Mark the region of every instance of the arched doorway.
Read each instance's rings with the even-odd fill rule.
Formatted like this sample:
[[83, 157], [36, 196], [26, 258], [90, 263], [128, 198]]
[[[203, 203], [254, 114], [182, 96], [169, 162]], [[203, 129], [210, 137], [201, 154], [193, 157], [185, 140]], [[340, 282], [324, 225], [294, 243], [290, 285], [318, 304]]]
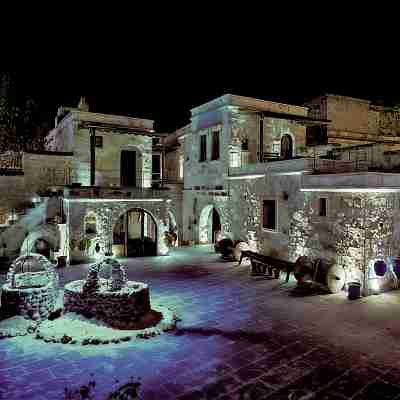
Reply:
[[202, 211], [200, 215], [199, 224], [199, 242], [204, 244], [209, 243], [215, 243], [218, 239], [218, 237], [221, 231], [221, 223], [219, 213], [213, 205], [207, 205]]
[[121, 150], [120, 173], [120, 182], [121, 186], [136, 187], [136, 177], [137, 165], [136, 151], [128, 150]]
[[114, 226], [113, 233], [113, 252], [120, 256], [134, 257], [147, 256], [153, 256], [157, 254], [157, 225], [152, 215], [144, 209], [138, 208], [134, 208], [121, 215]]
[[282, 136], [281, 141], [281, 159], [286, 160], [292, 159], [293, 153], [293, 142], [292, 137], [288, 134], [286, 134]]

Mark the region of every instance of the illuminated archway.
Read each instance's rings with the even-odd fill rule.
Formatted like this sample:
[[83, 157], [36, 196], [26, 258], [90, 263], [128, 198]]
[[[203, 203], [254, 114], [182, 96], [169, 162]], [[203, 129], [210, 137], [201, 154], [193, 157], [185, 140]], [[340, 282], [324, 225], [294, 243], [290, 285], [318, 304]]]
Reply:
[[57, 225], [44, 225], [36, 230], [29, 233], [26, 237], [21, 247], [20, 251], [20, 255], [24, 255], [32, 253], [38, 253], [50, 258], [50, 251], [57, 251], [60, 246], [60, 234]]
[[132, 208], [121, 215], [114, 225], [113, 232], [113, 253], [117, 256], [135, 257], [146, 256], [153, 256], [157, 254], [157, 224], [155, 219], [151, 213], [142, 208]]
[[217, 210], [213, 205], [208, 205], [204, 207], [200, 215], [199, 222], [199, 243], [204, 244], [213, 243], [218, 240], [218, 236], [221, 231], [221, 224], [220, 215]]

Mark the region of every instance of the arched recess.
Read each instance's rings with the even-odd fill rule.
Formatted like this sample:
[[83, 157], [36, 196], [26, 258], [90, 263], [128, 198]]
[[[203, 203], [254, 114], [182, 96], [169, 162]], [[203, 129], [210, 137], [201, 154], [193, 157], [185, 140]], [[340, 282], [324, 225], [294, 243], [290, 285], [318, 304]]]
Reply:
[[85, 235], [93, 235], [97, 234], [97, 217], [95, 212], [93, 211], [89, 211], [86, 215], [84, 219], [84, 229]]
[[209, 243], [213, 243], [218, 240], [221, 232], [221, 221], [220, 214], [214, 205], [211, 204], [204, 207], [200, 214], [199, 223], [199, 243], [204, 244]]
[[135, 257], [142, 256], [153, 256], [157, 254], [158, 232], [157, 222], [153, 215], [148, 211], [142, 208], [132, 208], [120, 215], [113, 227], [113, 253], [117, 256]]
[[290, 134], [284, 134], [281, 139], [281, 143], [280, 156], [282, 160], [288, 160], [293, 158], [293, 140]]
[[49, 258], [50, 256], [50, 251], [57, 251], [60, 246], [60, 234], [57, 225], [44, 225], [34, 231], [29, 233], [26, 237], [23, 243], [20, 251], [20, 255], [25, 255], [31, 253], [36, 253], [41, 254]]

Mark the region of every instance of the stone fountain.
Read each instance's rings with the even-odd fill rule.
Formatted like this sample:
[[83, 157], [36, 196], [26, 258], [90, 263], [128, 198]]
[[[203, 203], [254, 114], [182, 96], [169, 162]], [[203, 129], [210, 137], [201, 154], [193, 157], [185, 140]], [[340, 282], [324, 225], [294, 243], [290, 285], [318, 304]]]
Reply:
[[[86, 280], [79, 280], [71, 282], [65, 285], [64, 294], [64, 311], [77, 313], [89, 318], [93, 317], [106, 323], [110, 326], [119, 329], [141, 329], [146, 325], [151, 326], [156, 325], [162, 318], [162, 314], [151, 309], [149, 290], [148, 284], [127, 280], [125, 271], [122, 265], [116, 260], [112, 258], [106, 258], [90, 266]], [[105, 270], [109, 270], [108, 279], [100, 277]]]

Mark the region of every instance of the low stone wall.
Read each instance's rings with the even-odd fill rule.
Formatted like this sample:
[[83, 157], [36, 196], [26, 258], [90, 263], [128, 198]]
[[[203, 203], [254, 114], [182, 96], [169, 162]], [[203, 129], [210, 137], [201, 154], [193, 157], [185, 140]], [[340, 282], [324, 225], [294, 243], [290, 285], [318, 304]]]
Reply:
[[84, 290], [85, 280], [74, 281], [65, 285], [64, 296], [64, 307], [65, 311], [75, 312], [90, 317], [95, 317], [108, 323], [112, 324], [115, 322], [131, 322], [136, 320], [151, 310], [149, 291], [148, 285], [138, 282], [128, 281], [124, 287], [118, 291], [113, 290], [111, 281], [100, 279], [98, 287], [91, 291]]
[[44, 319], [48, 318], [50, 312], [54, 311], [58, 292], [51, 281], [50, 283], [45, 286], [34, 288], [12, 288], [10, 283], [3, 284], [1, 298], [2, 309], [8, 316], [19, 315], [30, 318], [37, 319], [39, 318]]

